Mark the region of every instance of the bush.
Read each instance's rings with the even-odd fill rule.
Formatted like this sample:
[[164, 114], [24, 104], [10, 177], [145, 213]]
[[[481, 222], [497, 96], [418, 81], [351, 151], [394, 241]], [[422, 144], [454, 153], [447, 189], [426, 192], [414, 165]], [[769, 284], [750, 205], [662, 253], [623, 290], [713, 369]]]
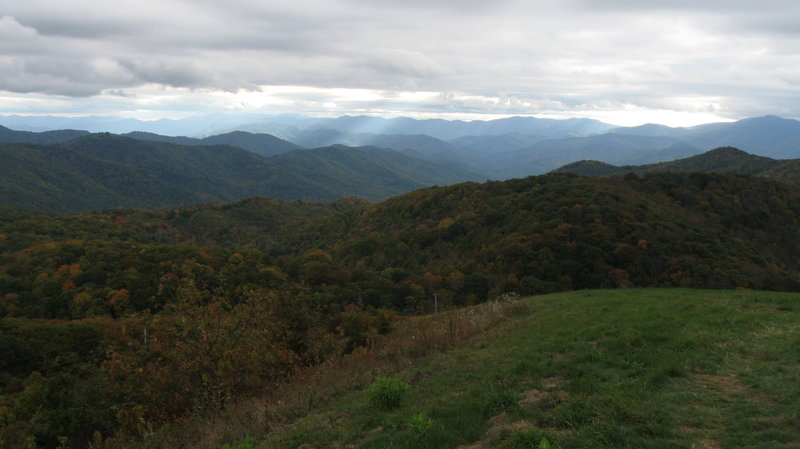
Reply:
[[431, 428], [433, 424], [433, 420], [429, 418], [423, 413], [418, 413], [413, 415], [409, 418], [408, 425], [410, 430], [415, 434], [420, 436], [424, 434]]
[[225, 444], [221, 449], [253, 449], [255, 441], [255, 438], [251, 437], [247, 437], [237, 445]]
[[368, 392], [372, 402], [379, 407], [385, 409], [390, 409], [398, 407], [401, 403], [404, 396], [410, 387], [409, 385], [399, 379], [388, 377], [380, 377], [370, 387]]

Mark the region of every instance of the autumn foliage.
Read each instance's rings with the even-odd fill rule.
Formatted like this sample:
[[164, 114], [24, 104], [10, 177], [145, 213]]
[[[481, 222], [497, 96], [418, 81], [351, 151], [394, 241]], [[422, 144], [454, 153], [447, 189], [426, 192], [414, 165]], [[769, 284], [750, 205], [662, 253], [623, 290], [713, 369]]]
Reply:
[[[572, 289], [659, 286], [800, 290], [800, 192], [787, 185], [739, 175], [707, 174], [661, 174], [600, 179], [561, 175], [424, 189], [373, 205], [353, 200], [321, 205], [257, 199], [160, 211], [117, 210], [113, 212], [67, 216], [0, 208], [0, 335], [2, 436], [9, 448], [31, 434], [42, 446], [56, 446], [59, 435], [86, 443], [97, 429], [104, 435], [141, 435], [194, 414], [214, 412], [242, 398], [265, 394], [280, 380], [335, 357], [369, 347], [390, 329], [397, 314], [422, 314], [475, 304], [510, 294], [534, 294]], [[92, 338], [65, 338], [80, 329]]]

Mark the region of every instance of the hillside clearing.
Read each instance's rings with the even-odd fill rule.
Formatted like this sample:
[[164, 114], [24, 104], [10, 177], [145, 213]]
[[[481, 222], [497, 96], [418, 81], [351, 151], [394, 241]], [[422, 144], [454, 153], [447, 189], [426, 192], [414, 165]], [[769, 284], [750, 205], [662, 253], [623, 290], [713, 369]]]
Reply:
[[798, 389], [800, 361], [800, 293], [666, 289], [631, 289], [627, 290], [583, 291], [526, 298], [530, 313], [514, 316], [462, 347], [433, 354], [394, 375], [411, 385], [400, 407], [386, 411], [371, 404], [366, 389], [354, 389], [291, 425], [259, 437], [256, 447], [426, 448], [532, 448], [545, 436], [556, 448], [755, 448], [800, 447], [800, 393]]

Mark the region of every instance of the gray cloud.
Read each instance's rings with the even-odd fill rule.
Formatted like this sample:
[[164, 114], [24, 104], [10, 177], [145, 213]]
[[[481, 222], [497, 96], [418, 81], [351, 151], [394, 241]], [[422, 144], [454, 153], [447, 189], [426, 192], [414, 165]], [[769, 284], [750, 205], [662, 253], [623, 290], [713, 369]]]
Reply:
[[[318, 105], [336, 103], [342, 112], [418, 108], [422, 111], [531, 114], [558, 112], [646, 108], [706, 112], [733, 118], [769, 111], [800, 118], [800, 4], [792, 0], [736, 1], [697, 1], [572, 0], [561, 2], [507, 0], [500, 2], [481, 1], [297, 0], [290, 2], [239, 0], [121, 0], [111, 3], [98, 0], [32, 0], [6, 4], [0, 22], [0, 91], [73, 97], [78, 103], [120, 107], [124, 102], [152, 98], [136, 107], [164, 107], [164, 102], [152, 100], [161, 85], [197, 98], [171, 101], [215, 108], [214, 92], [260, 92], [272, 86], [367, 89], [385, 93], [381, 100], [332, 101], [317, 88], [295, 103], [281, 96], [282, 107], [314, 108]], [[398, 104], [401, 91], [443, 92], [436, 101]]]
[[365, 52], [364, 57], [360, 64], [376, 70], [379, 75], [392, 77], [397, 76], [404, 76], [416, 78], [432, 78], [444, 73], [444, 69], [425, 55], [419, 52], [402, 49], [394, 49], [381, 48]]

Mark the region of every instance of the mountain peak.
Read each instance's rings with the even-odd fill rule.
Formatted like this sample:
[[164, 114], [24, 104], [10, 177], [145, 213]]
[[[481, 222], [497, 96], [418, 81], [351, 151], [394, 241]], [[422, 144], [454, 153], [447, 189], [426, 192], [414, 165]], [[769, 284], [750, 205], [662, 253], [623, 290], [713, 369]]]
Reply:
[[695, 157], [710, 156], [732, 156], [741, 157], [752, 156], [752, 155], [744, 151], [734, 147], [727, 146], [725, 147], [719, 147], [697, 156]]
[[672, 161], [636, 166], [616, 166], [595, 161], [582, 161], [566, 165], [555, 171], [572, 173], [584, 176], [605, 176], [628, 173], [686, 172], [722, 172], [769, 177], [791, 182], [797, 182], [797, 176], [792, 161], [782, 161], [750, 154], [735, 147], [720, 147], [702, 154]]
[[796, 126], [800, 124], [797, 120], [785, 118], [775, 115], [765, 115], [763, 116], [746, 118], [733, 123], [749, 124], [752, 125], [768, 125], [772, 124], [777, 125], [781, 125]]
[[218, 136], [252, 136], [256, 134], [250, 132], [239, 130], [236, 130], [217, 135]]
[[756, 117], [751, 118], [751, 120], [765, 120], [784, 121], [789, 121], [792, 119], [787, 119], [776, 115], [770, 114], [762, 116]]

